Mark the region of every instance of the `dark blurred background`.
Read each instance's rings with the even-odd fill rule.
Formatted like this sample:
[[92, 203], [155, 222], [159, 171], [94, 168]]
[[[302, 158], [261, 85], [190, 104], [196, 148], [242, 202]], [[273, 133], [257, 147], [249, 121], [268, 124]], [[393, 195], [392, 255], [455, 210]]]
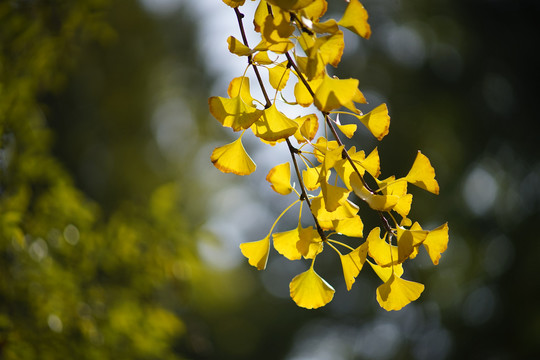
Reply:
[[[235, 137], [208, 114], [207, 97], [224, 94], [229, 80], [242, 73], [245, 62], [226, 51], [227, 35], [239, 36], [233, 11], [220, 1], [150, 0], [98, 0], [58, 1], [2, 0], [0, 8], [0, 358], [11, 359], [368, 359], [532, 359], [540, 356], [540, 282], [534, 268], [540, 244], [531, 226], [540, 222], [540, 164], [535, 131], [539, 56], [536, 50], [540, 3], [534, 0], [364, 0], [372, 28], [372, 38], [363, 41], [346, 32], [346, 50], [336, 75], [358, 78], [371, 107], [386, 101], [392, 120], [389, 136], [378, 144], [364, 130], [352, 140], [367, 151], [379, 147], [383, 176], [406, 173], [419, 149], [432, 160], [441, 189], [439, 197], [417, 190], [411, 216], [428, 229], [449, 221], [451, 242], [437, 267], [423, 253], [406, 268], [410, 278], [427, 285], [422, 297], [399, 312], [387, 312], [378, 306], [374, 292], [380, 281], [367, 271], [360, 274], [352, 290], [347, 293], [336, 259], [322, 257], [316, 270], [336, 288], [335, 299], [324, 308], [309, 311], [297, 307], [288, 296], [288, 282], [308, 264], [285, 261], [273, 250], [266, 270], [258, 273], [241, 255], [237, 244], [262, 238], [285, 205], [263, 180], [269, 168], [287, 159], [278, 149], [264, 150], [248, 139], [246, 145], [260, 167], [247, 179], [219, 173], [208, 160], [212, 149]], [[328, 16], [339, 17], [345, 3], [331, 1]], [[246, 15], [254, 8], [246, 2]]]

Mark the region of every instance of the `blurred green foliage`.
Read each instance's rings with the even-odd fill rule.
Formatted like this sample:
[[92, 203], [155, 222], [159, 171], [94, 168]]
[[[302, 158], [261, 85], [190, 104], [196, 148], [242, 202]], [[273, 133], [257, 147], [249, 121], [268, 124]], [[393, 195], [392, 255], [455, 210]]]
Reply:
[[109, 358], [142, 359], [177, 359], [187, 329], [180, 313], [199, 265], [193, 250], [192, 231], [181, 211], [182, 191], [177, 183], [142, 180], [149, 195], [141, 199], [129, 198], [137, 189], [129, 189], [117, 196], [104, 215], [101, 204], [92, 200], [75, 186], [72, 176], [52, 151], [54, 135], [49, 125], [55, 121], [43, 100], [52, 97], [66, 86], [69, 75], [78, 64], [88, 44], [98, 46], [112, 42], [117, 35], [108, 23], [109, 5], [107, 1], [90, 0], [73, 2], [55, 1], [40, 2], [10, 1], [0, 3], [0, 189], [0, 357], [4, 359], [96, 359]]

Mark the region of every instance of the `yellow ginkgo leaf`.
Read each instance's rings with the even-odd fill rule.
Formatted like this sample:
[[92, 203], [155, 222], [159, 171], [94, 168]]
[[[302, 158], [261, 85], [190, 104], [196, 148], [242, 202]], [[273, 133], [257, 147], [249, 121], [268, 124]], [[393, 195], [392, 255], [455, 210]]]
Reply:
[[367, 243], [363, 244], [347, 254], [340, 254], [340, 258], [343, 270], [343, 272], [347, 288], [347, 290], [350, 290], [356, 278], [360, 272], [366, 260], [367, 252]]
[[[343, 31], [338, 31], [330, 35], [323, 36], [316, 39], [316, 44], [318, 51], [319, 56], [321, 57], [325, 65], [328, 64], [332, 65], [333, 67], [337, 67], [341, 59], [345, 45], [344, 40]], [[337, 24], [336, 27], [337, 30]]]
[[264, 270], [266, 266], [268, 258], [270, 246], [270, 240], [269, 235], [263, 239], [258, 241], [250, 242], [240, 244], [240, 248], [243, 255], [248, 258], [249, 264], [255, 267], [259, 270]]
[[297, 131], [296, 131], [294, 135], [297, 141], [300, 143], [313, 140], [317, 132], [319, 126], [317, 117], [314, 113], [309, 115], [307, 115], [293, 119], [294, 121], [298, 123], [299, 127]]
[[246, 104], [239, 96], [236, 96], [230, 99], [221, 97], [209, 97], [209, 108], [212, 115], [225, 127], [230, 127], [235, 131], [249, 128], [263, 113], [263, 111]]
[[381, 238], [380, 235], [380, 227], [375, 227], [377, 228], [372, 229], [367, 238], [368, 247], [368, 251], [371, 258], [379, 265], [383, 267], [387, 267], [393, 264], [398, 264], [398, 251], [397, 247], [392, 245], [385, 241], [385, 237]]
[[234, 78], [230, 83], [228, 87], [227, 92], [230, 98], [239, 97], [248, 105], [252, 107], [255, 101], [250, 92], [250, 78], [244, 76]]
[[234, 54], [240, 56], [247, 56], [253, 54], [253, 50], [252, 50], [237, 39], [233, 36], [229, 36], [227, 40], [228, 46], [229, 51]]
[[241, 137], [231, 143], [220, 147], [215, 148], [211, 155], [211, 161], [219, 170], [225, 173], [233, 173], [239, 175], [248, 175], [254, 172], [256, 168], [256, 165], [245, 150], [241, 141]]
[[332, 185], [327, 183], [325, 179], [321, 180], [320, 178], [319, 182], [321, 183], [322, 196], [324, 197], [326, 210], [330, 212], [335, 211], [340, 205], [342, 203], [348, 198], [350, 191], [344, 188], [338, 186]]
[[356, 195], [367, 203], [373, 210], [384, 211], [390, 211], [398, 203], [399, 197], [394, 195], [381, 195], [372, 193], [365, 187], [357, 173], [352, 173], [349, 178], [351, 187]]
[[319, 177], [320, 167], [316, 168], [312, 168], [308, 167], [307, 169], [302, 171], [302, 178], [305, 186], [308, 191], [311, 191], [316, 189], [320, 186]]
[[269, 82], [273, 88], [279, 91], [283, 89], [286, 85], [289, 78], [290, 68], [287, 67], [285, 62], [272, 67], [267, 68], [269, 72]]
[[245, 3], [245, 0], [222, 0], [225, 4], [233, 8], [235, 8], [241, 6]]
[[298, 123], [288, 118], [283, 114], [277, 110], [277, 109], [274, 103], [270, 107], [264, 110], [262, 116], [252, 125], [252, 129], [255, 135], [260, 138], [267, 141], [276, 141], [294, 135], [298, 128]]
[[282, 195], [287, 195], [292, 192], [293, 189], [290, 182], [290, 163], [284, 163], [275, 166], [271, 169], [266, 177], [266, 180], [271, 183], [271, 186], [273, 190]]
[[397, 234], [396, 236], [397, 238], [398, 250], [399, 262], [401, 263], [411, 256], [411, 255], [420, 244], [425, 240], [429, 233], [427, 230], [423, 230], [416, 221], [410, 229], [406, 229], [402, 227], [398, 226], [396, 230]]
[[346, 137], [351, 138], [353, 136], [357, 129], [357, 125], [355, 124], [346, 124], [344, 125], [340, 124], [336, 124], [340, 130]]
[[337, 21], [334, 19], [329, 19], [326, 21], [322, 22], [314, 21], [311, 25], [310, 29], [314, 32], [321, 34], [325, 33], [334, 34], [341, 32], [338, 25]]
[[375, 178], [377, 178], [380, 174], [380, 158], [379, 156], [377, 147], [375, 147], [372, 151], [365, 159], [360, 161], [360, 165], [370, 174]]
[[356, 113], [360, 112], [354, 107], [353, 99], [358, 88], [358, 79], [342, 79], [332, 78], [328, 76], [325, 76], [322, 82], [315, 92], [314, 105], [320, 110], [324, 112], [328, 112], [332, 110], [337, 109], [343, 106]]
[[438, 183], [435, 179], [435, 171], [427, 157], [418, 150], [417, 156], [409, 172], [406, 177], [406, 180], [410, 183], [430, 192], [435, 194], [439, 194], [439, 187]]
[[300, 240], [296, 243], [297, 250], [301, 253], [304, 258], [308, 259], [312, 259], [323, 250], [323, 243], [321, 238], [317, 231], [312, 227], [302, 228], [299, 223], [298, 230], [299, 228]]
[[390, 277], [394, 274], [399, 277], [403, 274], [403, 269], [402, 264], [393, 265], [388, 267], [382, 267], [368, 260], [367, 260], [370, 265], [379, 278], [384, 282], [387, 282]]
[[295, 28], [290, 24], [290, 18], [289, 14], [283, 11], [276, 11], [272, 14], [268, 14], [265, 19], [262, 25], [261, 34], [262, 39], [267, 42], [271, 44], [276, 44], [290, 41], [289, 38], [292, 34]]
[[290, 296], [298, 306], [309, 309], [313, 309], [321, 307], [330, 302], [333, 298], [335, 290], [323, 279], [314, 271], [313, 266], [308, 270], [294, 277], [290, 284]]
[[415, 282], [402, 279], [394, 274], [392, 274], [390, 278], [382, 285], [377, 288], [377, 301], [381, 307], [388, 311], [399, 310], [411, 302], [419, 298], [424, 289], [424, 285], [420, 283]]
[[297, 260], [301, 258], [302, 254], [299, 250], [297, 244], [300, 240], [300, 224], [299, 227], [288, 231], [276, 233], [272, 234], [274, 248], [283, 256], [290, 260]]
[[352, 237], [363, 237], [363, 229], [364, 225], [359, 215], [356, 215], [355, 217], [332, 221], [334, 229], [337, 233]]
[[300, 10], [300, 15], [305, 18], [306, 18], [312, 21], [314, 20], [318, 20], [320, 18], [326, 13], [328, 5], [326, 0], [316, 0], [312, 2], [312, 3], [305, 7]]
[[283, 10], [287, 11], [294, 10], [298, 10], [306, 7], [316, 0], [267, 0], [267, 2], [280, 8]]
[[348, 5], [341, 20], [337, 23], [346, 28], [360, 36], [367, 39], [371, 36], [371, 29], [369, 23], [367, 22], [368, 16], [367, 12], [361, 3], [357, 0], [351, 0]]
[[383, 103], [368, 113], [364, 115], [353, 115], [357, 117], [366, 127], [378, 140], [382, 140], [382, 138], [388, 134], [389, 130], [390, 122], [390, 118], [388, 114], [388, 110], [386, 104]]
[[269, 65], [274, 63], [274, 61], [269, 58], [268, 53], [267, 51], [258, 51], [253, 57], [252, 61], [257, 65]]
[[438, 265], [441, 255], [447, 248], [448, 243], [449, 239], [448, 232], [449, 228], [447, 223], [446, 223], [435, 229], [430, 231], [426, 238], [423, 242], [423, 244], [427, 251], [434, 265]]
[[358, 211], [358, 206], [347, 200], [339, 204], [339, 205], [335, 211], [330, 212], [326, 210], [325, 201], [322, 194], [312, 199], [312, 210], [315, 215], [319, 221], [324, 222], [331, 222], [335, 220], [341, 220], [354, 217]]
[[[300, 106], [306, 107], [310, 106], [314, 100], [311, 94], [303, 82], [299, 81], [299, 82], [295, 84], [294, 90], [294, 94], [297, 102]], [[307, 81], [309, 86], [313, 90], [311, 91], [316, 91], [322, 82], [322, 79], [312, 79], [314, 80]]]

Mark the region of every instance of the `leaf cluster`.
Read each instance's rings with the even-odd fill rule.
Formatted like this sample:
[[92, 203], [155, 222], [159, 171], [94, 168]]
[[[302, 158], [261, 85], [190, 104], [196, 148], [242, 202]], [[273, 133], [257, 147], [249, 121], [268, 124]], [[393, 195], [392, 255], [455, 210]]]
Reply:
[[[286, 144], [291, 156], [291, 162], [277, 165], [271, 169], [266, 178], [274, 191], [281, 195], [294, 195], [295, 199], [278, 217], [264, 239], [239, 245], [251, 265], [260, 270], [265, 269], [272, 244], [279, 253], [290, 260], [308, 259], [312, 263], [307, 270], [293, 278], [290, 284], [290, 295], [298, 306], [311, 309], [323, 306], [332, 300], [335, 289], [316, 273], [314, 266], [317, 255], [329, 248], [339, 256], [347, 289], [351, 289], [366, 261], [383, 282], [376, 290], [377, 301], [386, 310], [398, 310], [418, 298], [424, 289], [423, 284], [403, 279], [403, 262], [416, 257], [421, 246], [425, 248], [433, 263], [437, 264], [448, 243], [448, 225], [444, 224], [430, 232], [408, 217], [414, 197], [408, 191], [408, 183], [435, 194], [440, 193], [434, 170], [428, 158], [419, 151], [406, 176], [381, 178], [381, 166], [377, 147], [368, 154], [355, 146], [346, 147], [340, 137], [353, 138], [358, 126], [365, 126], [377, 140], [381, 141], [389, 132], [390, 118], [386, 104], [381, 104], [364, 115], [356, 106], [367, 103], [356, 78], [342, 79], [329, 75], [328, 66], [338, 67], [345, 47], [343, 31], [350, 31], [367, 40], [371, 34], [367, 11], [358, 0], [351, 0], [339, 21], [332, 19], [320, 21], [327, 9], [326, 0], [260, 0], [253, 18], [254, 30], [260, 37], [259, 43], [253, 47], [248, 44], [240, 8], [244, 1], [223, 1], [235, 10], [242, 38], [228, 37], [229, 52], [247, 60], [246, 72], [229, 83], [228, 97], [210, 97], [209, 111], [222, 125], [240, 133], [236, 140], [213, 150], [210, 161], [223, 172], [249, 176], [257, 167], [242, 144], [242, 136], [249, 130], [266, 145]], [[365, 241], [359, 241], [364, 235], [364, 225], [356, 198], [379, 215], [382, 225], [371, 229]], [[284, 232], [272, 232], [282, 216], [296, 204], [300, 204], [298, 227]], [[292, 118], [281, 111], [285, 104], [318, 110], [313, 114]], [[256, 99], [251, 95], [250, 80], [245, 74], [249, 68], [253, 70], [264, 99]], [[309, 209], [312, 225], [304, 227], [301, 217], [304, 203]], [[294, 100], [286, 100], [282, 90], [289, 84], [294, 87]], [[351, 238], [352, 245], [336, 240], [337, 235]], [[291, 182], [291, 171], [296, 173], [298, 189]], [[268, 82], [264, 82], [259, 69], [268, 71]], [[351, 121], [341, 124], [340, 117]]]

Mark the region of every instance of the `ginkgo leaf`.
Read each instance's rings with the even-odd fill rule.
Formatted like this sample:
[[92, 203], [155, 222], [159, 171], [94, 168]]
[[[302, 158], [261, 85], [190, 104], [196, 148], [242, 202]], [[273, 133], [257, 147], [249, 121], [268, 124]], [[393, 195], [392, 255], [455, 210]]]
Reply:
[[388, 133], [390, 124], [390, 118], [388, 114], [388, 110], [386, 104], [383, 103], [368, 113], [364, 115], [353, 115], [357, 117], [366, 127], [378, 140], [382, 140]]
[[382, 308], [388, 311], [399, 310], [411, 302], [417, 300], [420, 296], [424, 289], [424, 285], [420, 283], [415, 282], [402, 279], [394, 274], [392, 274], [390, 278], [382, 285], [377, 288], [377, 301]]
[[271, 186], [273, 190], [282, 195], [287, 195], [292, 192], [293, 189], [290, 182], [290, 163], [284, 163], [274, 166], [269, 172], [266, 178], [267, 181], [271, 183]]
[[316, 189], [320, 186], [319, 177], [319, 173], [320, 169], [308, 167], [307, 169], [302, 171], [302, 177], [304, 184], [304, 185], [308, 191], [311, 191]]
[[423, 244], [427, 251], [434, 265], [438, 265], [441, 254], [446, 251], [449, 239], [448, 232], [449, 228], [447, 222], [439, 227], [433, 230], [431, 230], [423, 242]]
[[274, 248], [283, 256], [290, 260], [297, 260], [301, 258], [303, 254], [298, 250], [297, 244], [300, 240], [300, 226], [296, 228], [288, 231], [276, 233], [272, 234]]
[[340, 32], [338, 24], [336, 20], [332, 19], [328, 19], [327, 21], [323, 22], [314, 21], [311, 26], [311, 30], [317, 33], [326, 33], [335, 34], [339, 32]]
[[231, 143], [220, 147], [215, 148], [211, 155], [211, 161], [219, 170], [225, 173], [233, 173], [239, 175], [248, 175], [254, 172], [256, 168], [256, 165], [245, 150], [241, 141], [241, 137]]
[[366, 260], [367, 252], [367, 243], [364, 243], [352, 251], [347, 254], [340, 254], [340, 258], [343, 270], [344, 277], [348, 292], [351, 289], [356, 277], [357, 277], [361, 270]]
[[385, 241], [385, 237], [381, 238], [380, 235], [380, 227], [375, 227], [377, 228], [372, 229], [367, 238], [369, 256], [374, 259], [377, 264], [383, 267], [387, 267], [393, 264], [398, 264], [398, 251], [397, 247], [392, 245]]
[[245, 3], [245, 0], [222, 0], [225, 4], [233, 8], [235, 8], [241, 6]]
[[439, 194], [439, 187], [438, 183], [435, 179], [435, 171], [427, 157], [418, 150], [417, 156], [409, 172], [406, 177], [406, 180], [410, 183], [430, 192], [435, 194]]
[[320, 195], [312, 199], [312, 210], [315, 215], [319, 221], [324, 222], [330, 222], [336, 220], [340, 220], [354, 217], [358, 211], [358, 206], [347, 200], [339, 204], [339, 205], [335, 211], [330, 212], [326, 210], [325, 201], [323, 197]]
[[298, 10], [306, 7], [316, 0], [267, 0], [267, 2], [280, 8], [283, 10], [287, 11], [294, 10]]
[[372, 261], [367, 260], [367, 261], [370, 265], [379, 278], [384, 282], [387, 282], [390, 277], [394, 274], [399, 277], [404, 273], [402, 264], [393, 265], [388, 267], [381, 267], [381, 266], [371, 262]]
[[[310, 106], [314, 101], [313, 97], [303, 82], [299, 81], [299, 82], [295, 84], [294, 91], [295, 98], [298, 104], [304, 107]], [[313, 90], [311, 91], [316, 91], [322, 82], [322, 79], [307, 80], [309, 87]]]
[[357, 0], [350, 0], [342, 18], [338, 23], [340, 25], [346, 28], [360, 36], [367, 39], [371, 36], [371, 29], [369, 23], [367, 22], [368, 16], [367, 12], [361, 3]]
[[343, 32], [339, 31], [330, 35], [318, 37], [315, 42], [315, 46], [318, 54], [321, 58], [324, 65], [329, 64], [335, 67], [338, 65], [341, 59], [343, 52], [345, 46]]
[[276, 44], [286, 42], [290, 42], [289, 37], [293, 34], [294, 28], [290, 23], [290, 18], [288, 14], [282, 11], [276, 11], [272, 14], [268, 14], [262, 24], [261, 32], [261, 36], [263, 40], [267, 42], [272, 44]]
[[315, 114], [307, 115], [293, 119], [299, 125], [298, 129], [294, 135], [296, 140], [300, 143], [313, 140], [318, 130], [319, 125], [317, 116]]
[[253, 56], [252, 60], [255, 64], [260, 65], [269, 65], [274, 63], [274, 61], [269, 58], [268, 53], [267, 51], [259, 51]]
[[353, 190], [356, 195], [367, 203], [373, 210], [384, 211], [390, 211], [397, 203], [400, 197], [393, 195], [385, 195], [373, 194], [365, 187], [357, 173], [352, 173], [350, 176], [350, 183]]
[[396, 234], [398, 247], [398, 254], [400, 263], [406, 260], [421, 243], [425, 240], [429, 233], [427, 230], [423, 230], [418, 223], [414, 223], [409, 230], [402, 227], [398, 226], [396, 230]]
[[319, 180], [321, 184], [322, 195], [325, 200], [325, 207], [327, 211], [331, 212], [336, 210], [340, 205], [340, 204], [346, 200], [350, 192], [350, 191], [344, 188], [337, 186], [329, 184], [324, 180]]
[[326, 75], [322, 82], [315, 92], [314, 105], [320, 110], [324, 112], [328, 112], [332, 110], [337, 109], [343, 106], [356, 113], [360, 112], [354, 107], [353, 99], [358, 88], [358, 79], [343, 79], [331, 78]]
[[323, 250], [323, 244], [322, 240], [317, 231], [312, 227], [302, 228], [299, 223], [299, 230], [300, 240], [296, 244], [297, 250], [301, 253], [304, 258], [308, 259], [312, 259]]
[[269, 82], [273, 88], [279, 91], [283, 89], [286, 85], [289, 78], [290, 70], [285, 64], [285, 62], [270, 68], [267, 68], [269, 72]]
[[360, 216], [356, 215], [355, 217], [332, 221], [334, 229], [337, 233], [352, 237], [363, 237], [363, 230], [364, 226]]
[[209, 97], [209, 108], [212, 115], [225, 127], [229, 127], [236, 131], [249, 128], [263, 113], [263, 111], [248, 105], [238, 96], [237, 96], [230, 99], [221, 97]]
[[308, 270], [294, 277], [290, 284], [290, 296], [298, 306], [309, 309], [313, 309], [321, 307], [330, 302], [333, 298], [335, 291], [331, 285], [330, 285], [314, 271], [313, 266]]
[[293, 135], [298, 130], [298, 125], [295, 121], [288, 118], [283, 114], [277, 110], [277, 109], [274, 103], [270, 107], [264, 110], [262, 116], [252, 125], [252, 129], [255, 135], [266, 141], [275, 141], [286, 138]]
[[340, 124], [336, 124], [342, 133], [348, 138], [352, 138], [357, 129], [357, 125], [355, 124], [346, 124], [344, 125]]
[[250, 78], [243, 76], [234, 78], [230, 83], [227, 90], [227, 93], [231, 99], [232, 98], [240, 96], [241, 99], [248, 105], [252, 107], [255, 101], [250, 92]]
[[229, 36], [227, 40], [228, 46], [229, 51], [234, 54], [240, 56], [247, 56], [253, 54], [254, 51], [245, 45], [240, 41], [234, 37], [233, 36]]
[[380, 159], [377, 147], [375, 147], [372, 151], [365, 159], [360, 161], [360, 165], [370, 174], [375, 178], [377, 178], [380, 174]]
[[240, 248], [243, 255], [248, 258], [249, 264], [255, 267], [259, 270], [264, 270], [266, 266], [268, 258], [270, 246], [270, 240], [269, 235], [263, 239], [258, 241], [250, 242], [240, 244]]
[[305, 7], [300, 10], [300, 15], [303, 17], [313, 21], [313, 20], [317, 20], [320, 18], [326, 13], [328, 5], [326, 0], [316, 0], [312, 2], [312, 3]]

